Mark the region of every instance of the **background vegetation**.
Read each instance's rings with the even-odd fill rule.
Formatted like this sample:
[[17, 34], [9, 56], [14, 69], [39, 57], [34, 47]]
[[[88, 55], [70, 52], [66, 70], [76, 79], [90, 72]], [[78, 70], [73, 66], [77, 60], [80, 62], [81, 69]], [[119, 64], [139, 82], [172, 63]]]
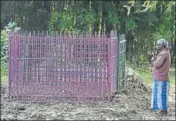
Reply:
[[18, 25], [13, 26], [18, 26], [23, 30], [31, 31], [35, 30], [40, 31], [57, 31], [61, 32], [80, 31], [88, 31], [92, 33], [96, 32], [100, 34], [103, 32], [110, 33], [110, 31], [116, 29], [119, 35], [123, 33], [126, 35], [127, 44], [127, 48], [126, 59], [128, 64], [136, 69], [139, 73], [146, 81], [150, 81], [150, 73], [148, 60], [147, 55], [153, 51], [154, 51], [154, 41], [160, 38], [164, 38], [168, 40], [172, 47], [171, 54], [172, 52], [172, 65], [174, 68], [175, 60], [175, 11], [176, 7], [175, 5], [175, 1], [149, 1], [143, 0], [137, 1], [133, 0], [127, 1], [112, 0], [104, 1], [95, 1], [91, 0], [83, 1], [72, 1], [67, 0], [63, 1], [1, 1], [1, 78], [2, 82], [6, 82], [7, 78], [7, 64], [8, 60], [7, 51], [8, 44], [7, 33], [7, 29], [3, 28], [10, 22], [14, 22]]

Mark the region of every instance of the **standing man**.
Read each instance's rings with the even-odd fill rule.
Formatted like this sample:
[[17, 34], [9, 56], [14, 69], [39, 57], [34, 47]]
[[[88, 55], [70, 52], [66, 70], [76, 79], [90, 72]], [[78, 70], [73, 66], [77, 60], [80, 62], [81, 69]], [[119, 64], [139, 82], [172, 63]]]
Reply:
[[156, 48], [158, 52], [156, 56], [152, 57], [151, 61], [152, 69], [153, 82], [152, 89], [152, 93], [151, 108], [154, 110], [161, 110], [162, 115], [163, 114], [167, 114], [168, 104], [169, 85], [169, 70], [171, 63], [171, 57], [169, 49], [167, 48], [168, 44], [168, 42], [164, 39], [159, 39], [156, 44]]

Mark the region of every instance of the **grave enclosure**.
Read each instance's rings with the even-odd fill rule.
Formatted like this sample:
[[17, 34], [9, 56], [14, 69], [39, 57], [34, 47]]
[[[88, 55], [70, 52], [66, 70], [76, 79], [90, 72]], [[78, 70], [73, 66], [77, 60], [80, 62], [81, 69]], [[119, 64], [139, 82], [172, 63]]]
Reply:
[[45, 32], [28, 32], [27, 34], [22, 32], [14, 32], [9, 35], [9, 70], [8, 93], [10, 100], [18, 101], [37, 102], [70, 101], [91, 101], [89, 100], [99, 101], [108, 100], [113, 95], [115, 91], [122, 89], [124, 87], [125, 61], [126, 40], [124, 39], [124, 35], [117, 37], [117, 31], [112, 31], [109, 38], [104, 34], [101, 35], [93, 34], [92, 35], [83, 33], [77, 34], [59, 34], [56, 32], [49, 33]]

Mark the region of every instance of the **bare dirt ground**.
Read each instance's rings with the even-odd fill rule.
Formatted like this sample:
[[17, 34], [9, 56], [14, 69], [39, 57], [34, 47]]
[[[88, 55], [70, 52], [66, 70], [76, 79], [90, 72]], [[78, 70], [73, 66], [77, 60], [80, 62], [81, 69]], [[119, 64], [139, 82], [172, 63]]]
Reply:
[[175, 120], [175, 86], [171, 86], [170, 90], [169, 101], [169, 110], [168, 115], [165, 116], [160, 114], [157, 112], [151, 111], [150, 108], [151, 89], [142, 84], [137, 77], [133, 77], [129, 76], [131, 78], [126, 81], [128, 81], [127, 90], [120, 92], [117, 93], [112, 101], [113, 102], [100, 102], [97, 104], [91, 105], [93, 104], [77, 104], [63, 103], [47, 104], [40, 104], [24, 103], [12, 102], [8, 101], [6, 93], [7, 88], [5, 87], [1, 87], [1, 120], [11, 120], [15, 119], [20, 120], [41, 120], [39, 119], [48, 120], [103, 120], [157, 120]]

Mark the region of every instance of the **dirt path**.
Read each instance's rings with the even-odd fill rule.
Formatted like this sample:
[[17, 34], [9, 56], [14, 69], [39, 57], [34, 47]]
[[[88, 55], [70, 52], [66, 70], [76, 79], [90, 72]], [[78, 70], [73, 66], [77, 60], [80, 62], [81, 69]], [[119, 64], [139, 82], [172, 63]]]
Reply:
[[85, 120], [91, 119], [92, 120], [113, 120], [111, 119], [118, 120], [126, 120], [130, 119], [147, 120], [145, 119], [152, 120], [156, 119], [169, 120], [174, 120], [175, 118], [175, 87], [172, 87], [170, 91], [169, 102], [169, 112], [167, 116], [162, 116], [156, 112], [150, 111], [150, 92], [147, 92], [137, 88], [132, 90], [133, 89], [129, 89], [126, 92], [117, 94], [111, 103], [101, 103], [94, 105], [87, 105], [83, 104], [79, 105], [65, 103], [51, 104], [29, 104], [31, 103], [25, 104], [26, 103], [8, 102], [7, 100], [6, 91], [6, 87], [2, 87], [1, 96], [1, 119], [12, 120], [12, 119], [25, 120], [27, 119], [32, 120], [37, 120], [41, 119], [46, 120], [51, 120], [58, 119], [67, 120], [71, 119], [78, 120], [80, 119]]

